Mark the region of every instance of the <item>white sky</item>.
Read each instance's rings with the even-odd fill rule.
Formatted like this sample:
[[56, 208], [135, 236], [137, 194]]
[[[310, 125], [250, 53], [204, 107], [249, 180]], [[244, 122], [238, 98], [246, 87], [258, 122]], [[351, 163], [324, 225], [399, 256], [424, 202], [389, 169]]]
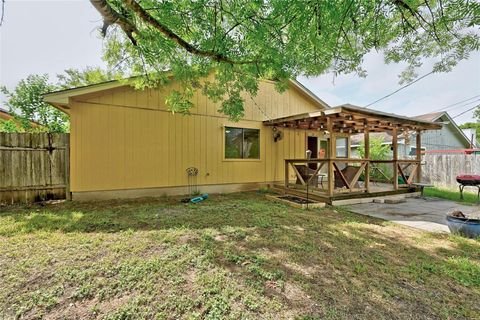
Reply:
[[[15, 0], [7, 0], [4, 25], [0, 27], [0, 84], [12, 89], [18, 81], [30, 74], [48, 73], [53, 78], [67, 68], [81, 68], [87, 66], [105, 66], [101, 59], [102, 41], [96, 29], [101, 23], [100, 17], [88, 0], [27, 1]], [[409, 116], [427, 113], [480, 94], [480, 52], [473, 53], [469, 60], [463, 61], [450, 73], [431, 75], [394, 95], [372, 106], [375, 109]], [[332, 106], [347, 103], [363, 106], [399, 88], [398, 75], [402, 69], [402, 65], [385, 65], [381, 55], [372, 52], [365, 59], [365, 67], [368, 72], [367, 78], [360, 78], [355, 75], [345, 75], [337, 77], [334, 81], [331, 75], [308, 79], [298, 79], [322, 99]], [[454, 116], [476, 105], [475, 104], [461, 105], [447, 111]], [[459, 123], [473, 121], [471, 111], [455, 119]], [[431, 63], [427, 63], [418, 74], [428, 73], [431, 69]]]

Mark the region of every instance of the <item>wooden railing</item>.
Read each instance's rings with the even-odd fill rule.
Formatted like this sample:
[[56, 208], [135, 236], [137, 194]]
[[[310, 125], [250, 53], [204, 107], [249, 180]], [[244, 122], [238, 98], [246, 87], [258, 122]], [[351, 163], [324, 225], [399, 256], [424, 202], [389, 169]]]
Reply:
[[[383, 176], [385, 179], [380, 182], [393, 183], [393, 189], [397, 190], [402, 186], [410, 186], [415, 180], [420, 167], [420, 161], [416, 160], [375, 160], [351, 158], [336, 158], [334, 159], [285, 159], [285, 188], [295, 188], [315, 190], [325, 192], [331, 196], [335, 193], [356, 192], [370, 192], [371, 174]], [[393, 172], [385, 172], [381, 168], [382, 165], [392, 165]], [[295, 183], [291, 183], [292, 177], [296, 179]], [[292, 171], [295, 175], [290, 175]], [[403, 179], [399, 182], [399, 177]]]

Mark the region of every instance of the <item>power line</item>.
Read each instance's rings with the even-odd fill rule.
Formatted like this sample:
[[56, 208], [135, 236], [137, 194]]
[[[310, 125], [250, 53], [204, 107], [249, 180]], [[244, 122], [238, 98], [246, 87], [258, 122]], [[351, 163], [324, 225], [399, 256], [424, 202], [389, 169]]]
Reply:
[[452, 119], [456, 118], [474, 109], [478, 107], [480, 107], [480, 103], [479, 105], [477, 105], [473, 107], [468, 109], [463, 112], [452, 117]]
[[404, 89], [417, 82], [430, 75], [434, 73], [434, 71], [432, 71], [410, 82], [396, 90], [387, 95], [382, 97], [367, 105], [364, 107], [368, 107], [378, 102], [387, 98]]
[[[457, 102], [441, 108], [433, 111], [433, 112], [445, 110], [462, 103], [466, 102], [475, 98], [480, 97], [480, 94], [477, 95], [464, 100]], [[478, 99], [468, 103], [466, 104], [469, 104], [473, 102], [480, 100], [480, 99]]]
[[268, 116], [266, 112], [260, 108], [251, 95], [250, 96], [250, 97], [253, 103], [262, 114], [266, 117], [268, 121], [272, 121], [272, 119]]
[[459, 105], [460, 106], [455, 106], [452, 111], [456, 109], [465, 107], [474, 103], [478, 103], [480, 100], [480, 99], [477, 99], [472, 101]]

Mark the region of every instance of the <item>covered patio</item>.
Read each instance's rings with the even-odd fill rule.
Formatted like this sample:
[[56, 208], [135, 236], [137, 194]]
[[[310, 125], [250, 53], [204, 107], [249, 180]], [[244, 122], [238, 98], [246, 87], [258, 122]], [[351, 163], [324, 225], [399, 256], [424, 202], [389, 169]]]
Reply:
[[[274, 132], [287, 128], [322, 133], [325, 138], [325, 149], [318, 152], [306, 152], [306, 157], [302, 159], [284, 159], [285, 173], [284, 184], [275, 186], [285, 193], [313, 199], [331, 204], [336, 200], [373, 197], [418, 191], [418, 185], [421, 181], [421, 132], [425, 130], [433, 130], [442, 129], [440, 124], [419, 120], [397, 115], [349, 105], [344, 105], [318, 112], [304, 114], [264, 121], [264, 125], [273, 127]], [[392, 135], [392, 160], [376, 160], [370, 159], [370, 132], [387, 132]], [[399, 135], [408, 136], [415, 136], [416, 142], [415, 156], [408, 159], [398, 159], [398, 139]], [[363, 157], [352, 157], [350, 149], [350, 136], [363, 133], [364, 143]], [[341, 138], [345, 142], [339, 143]]]

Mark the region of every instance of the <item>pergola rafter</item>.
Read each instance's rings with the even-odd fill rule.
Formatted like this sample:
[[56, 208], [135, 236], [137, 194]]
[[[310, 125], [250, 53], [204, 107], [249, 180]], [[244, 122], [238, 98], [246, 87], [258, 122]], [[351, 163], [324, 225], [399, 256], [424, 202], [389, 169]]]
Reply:
[[[316, 112], [301, 114], [264, 121], [264, 125], [269, 126], [297, 129], [322, 131], [328, 135], [328, 158], [322, 159], [285, 159], [285, 190], [289, 190], [290, 186], [289, 179], [289, 170], [291, 166], [302, 186], [308, 186], [322, 167], [327, 166], [328, 186], [325, 191], [330, 203], [337, 193], [357, 193], [361, 192], [370, 193], [370, 171], [380, 163], [390, 163], [393, 167], [393, 190], [399, 190], [399, 176], [409, 188], [415, 180], [420, 183], [421, 175], [421, 137], [420, 132], [424, 130], [436, 130], [442, 128], [441, 124], [423, 121], [393, 114], [349, 105], [343, 105], [338, 107]], [[337, 136], [354, 135], [352, 134], [364, 133], [365, 159], [336, 158], [336, 142]], [[370, 132], [391, 132], [392, 138], [393, 160], [370, 160]], [[416, 132], [416, 160], [398, 160], [398, 136], [405, 132]], [[303, 177], [296, 166], [301, 163], [307, 166], [313, 163], [318, 166], [308, 178]], [[345, 165], [349, 163], [356, 163], [357, 171], [347, 178], [340, 168], [339, 163]], [[364, 185], [360, 188], [356, 186], [362, 174], [364, 175]], [[337, 182], [341, 182], [344, 188], [338, 189], [334, 188]], [[411, 172], [408, 177], [404, 171], [410, 167]]]

